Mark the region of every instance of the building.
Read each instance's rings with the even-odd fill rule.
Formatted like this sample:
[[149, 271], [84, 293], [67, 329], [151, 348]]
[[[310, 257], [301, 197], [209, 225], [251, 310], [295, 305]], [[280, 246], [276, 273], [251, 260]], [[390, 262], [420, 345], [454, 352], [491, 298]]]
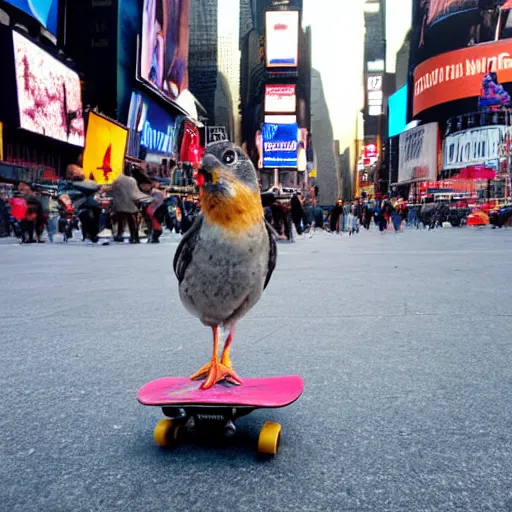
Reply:
[[[85, 71], [66, 50], [62, 20], [64, 3], [57, 10], [57, 3], [43, 16], [37, 16], [32, 5], [11, 1], [0, 1], [0, 61], [2, 72], [0, 83], [0, 174], [5, 178], [21, 179], [32, 182], [63, 176], [67, 165], [78, 161], [83, 150], [85, 141], [85, 125], [83, 113], [82, 86]], [[66, 115], [55, 115], [64, 111]], [[54, 89], [53, 95], [47, 92]]]
[[190, 90], [205, 109], [208, 124], [215, 124], [215, 98], [218, 76], [218, 20], [219, 8], [225, 0], [199, 0], [195, 0], [191, 2], [190, 21], [189, 62], [189, 70]]
[[240, 50], [239, 46], [240, 28], [239, 17], [240, 5], [239, 0], [223, 0], [219, 3], [218, 20], [218, 34], [217, 49], [218, 75], [216, 105], [216, 124], [226, 127], [231, 140], [241, 145], [241, 116], [239, 111], [240, 97]]

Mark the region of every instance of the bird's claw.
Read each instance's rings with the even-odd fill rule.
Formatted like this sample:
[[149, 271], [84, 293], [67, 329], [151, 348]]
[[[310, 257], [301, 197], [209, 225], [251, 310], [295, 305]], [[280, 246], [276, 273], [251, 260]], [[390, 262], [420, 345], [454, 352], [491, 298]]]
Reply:
[[220, 362], [216, 361], [215, 362], [211, 361], [204, 366], [190, 377], [191, 380], [200, 380], [205, 379], [199, 388], [204, 389], [210, 389], [218, 383], [224, 381], [234, 385], [240, 385], [244, 382], [241, 379], [232, 368]]

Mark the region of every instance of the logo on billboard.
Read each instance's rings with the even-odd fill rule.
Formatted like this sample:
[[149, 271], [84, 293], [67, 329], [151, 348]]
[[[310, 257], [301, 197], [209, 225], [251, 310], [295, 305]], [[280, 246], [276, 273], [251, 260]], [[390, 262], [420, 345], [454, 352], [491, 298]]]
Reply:
[[456, 169], [468, 166], [488, 164], [493, 160], [495, 164], [500, 157], [505, 137], [506, 126], [491, 126], [466, 130], [446, 137], [443, 152], [443, 169]]
[[148, 151], [160, 153], [171, 153], [173, 150], [176, 133], [177, 129], [175, 125], [169, 126], [168, 127], [167, 133], [153, 127], [149, 121], [146, 121], [143, 127], [140, 145], [146, 147]]
[[407, 131], [400, 134], [399, 141], [399, 171], [398, 182], [406, 182], [422, 180], [436, 180], [437, 174], [438, 123], [430, 123]]
[[470, 47], [443, 54], [427, 60], [415, 68], [414, 75], [414, 92], [413, 115], [440, 104], [466, 98], [479, 96], [482, 82], [482, 76], [490, 71], [496, 72], [501, 83], [512, 82], [512, 44], [509, 39], [492, 43]]
[[264, 124], [262, 128], [263, 150], [263, 167], [282, 168], [297, 168], [298, 138], [298, 125], [295, 123], [282, 125], [274, 124]]
[[367, 88], [368, 114], [371, 116], [378, 116], [382, 114], [383, 96], [383, 75], [370, 75], [367, 79]]
[[367, 82], [367, 89], [369, 92], [376, 91], [382, 91], [383, 79], [382, 75], [377, 75], [375, 76], [369, 76]]
[[130, 130], [129, 150], [128, 153], [133, 156], [138, 156], [140, 147], [146, 148], [149, 153], [173, 154], [175, 151], [175, 145], [178, 129], [175, 119], [148, 98], [139, 93], [133, 92], [132, 94], [128, 118], [128, 126]]

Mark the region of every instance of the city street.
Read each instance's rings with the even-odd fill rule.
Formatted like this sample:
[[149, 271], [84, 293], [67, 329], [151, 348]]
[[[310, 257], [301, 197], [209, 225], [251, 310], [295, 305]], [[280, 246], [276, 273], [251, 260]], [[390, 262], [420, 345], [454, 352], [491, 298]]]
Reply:
[[[1, 328], [0, 333], [0, 508], [6, 512], [101, 511], [272, 511], [405, 511], [512, 511], [512, 336], [511, 332], [512, 230], [468, 228], [380, 234], [374, 230], [350, 238], [320, 233], [292, 244], [280, 244], [277, 269], [261, 301], [239, 325], [232, 352], [234, 367], [242, 377], [299, 374], [305, 379], [305, 393], [296, 403], [284, 409], [256, 411], [238, 422], [238, 436], [226, 445], [215, 439], [185, 443], [172, 450], [161, 449], [153, 442], [153, 427], [162, 416], [161, 409], [140, 406], [135, 396], [140, 385], [161, 376], [186, 376], [199, 369], [211, 356], [211, 332], [186, 312], [179, 300], [172, 262], [178, 239], [166, 238], [161, 245], [88, 246], [82, 244], [0, 245]], [[283, 424], [281, 451], [273, 460], [259, 458], [256, 451], [258, 431], [267, 419]]]

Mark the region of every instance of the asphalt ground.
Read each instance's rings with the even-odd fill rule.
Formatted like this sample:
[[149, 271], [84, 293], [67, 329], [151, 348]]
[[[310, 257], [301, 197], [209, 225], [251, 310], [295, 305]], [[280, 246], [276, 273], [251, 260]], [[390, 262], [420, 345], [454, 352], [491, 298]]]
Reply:
[[[381, 234], [374, 231], [349, 238], [321, 233], [279, 246], [278, 267], [261, 301], [239, 325], [232, 355], [235, 369], [242, 377], [299, 374], [305, 379], [304, 395], [285, 409], [256, 411], [238, 422], [238, 436], [227, 444], [213, 438], [184, 443], [170, 451], [155, 446], [151, 433], [162, 411], [140, 405], [135, 398], [139, 386], [161, 376], [187, 376], [205, 363], [211, 354], [211, 333], [184, 310], [179, 301], [171, 260], [178, 240], [169, 237], [160, 245], [87, 246], [79, 243], [18, 246], [9, 242], [0, 245], [0, 386], [0, 511], [336, 511], [512, 511], [512, 337], [511, 333], [512, 231], [468, 228]], [[256, 452], [257, 433], [267, 419], [283, 424], [281, 451], [273, 460], [261, 459]]]

